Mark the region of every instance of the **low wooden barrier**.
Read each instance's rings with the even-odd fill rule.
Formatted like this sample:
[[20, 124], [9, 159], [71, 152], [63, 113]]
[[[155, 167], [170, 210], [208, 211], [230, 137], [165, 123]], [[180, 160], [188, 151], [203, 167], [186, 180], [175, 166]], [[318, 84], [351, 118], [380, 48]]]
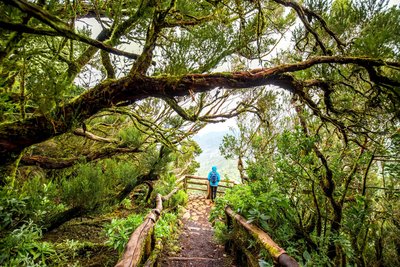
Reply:
[[[184, 177], [186, 178], [184, 184], [185, 191], [190, 190], [202, 191], [207, 192], [207, 198], [209, 199], [211, 195], [210, 196], [211, 193], [209, 183], [207, 177], [196, 176], [192, 175], [188, 175]], [[226, 180], [222, 180], [219, 182], [217, 194], [218, 193], [224, 193], [226, 189], [228, 189], [232, 187], [236, 184], [234, 181]], [[203, 187], [194, 187], [189, 185], [199, 185]]]
[[[169, 200], [182, 186], [185, 177], [184, 177], [176, 181], [176, 186], [168, 195], [164, 196], [157, 194], [156, 199], [156, 208], [150, 211], [145, 218], [143, 223], [133, 232], [125, 248], [125, 250], [121, 260], [114, 266], [118, 267], [135, 267], [139, 265], [143, 260], [145, 258], [149, 257], [153, 249], [152, 244], [152, 236], [154, 229], [156, 223], [160, 216], [163, 209], [163, 201]], [[151, 264], [149, 263], [145, 265], [151, 266]]]
[[[242, 227], [249, 233], [266, 249], [273, 259], [277, 266], [288, 267], [298, 267], [299, 265], [294, 259], [287, 254], [285, 250], [277, 245], [268, 234], [258, 227], [250, 223], [248, 223], [246, 219], [240, 215], [234, 212], [231, 208], [227, 207], [225, 210], [228, 220], [228, 229], [232, 229], [232, 220]], [[250, 262], [249, 266], [258, 266], [258, 262], [253, 259], [248, 259], [248, 262]], [[252, 257], [252, 256], [246, 254], [250, 253], [245, 252], [246, 255]]]

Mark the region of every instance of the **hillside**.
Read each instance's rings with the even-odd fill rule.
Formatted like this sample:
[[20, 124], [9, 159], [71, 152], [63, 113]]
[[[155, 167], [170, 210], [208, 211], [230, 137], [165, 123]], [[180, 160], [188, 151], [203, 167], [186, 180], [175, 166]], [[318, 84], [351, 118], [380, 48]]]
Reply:
[[222, 142], [223, 136], [229, 133], [228, 129], [225, 130], [215, 131], [205, 133], [201, 133], [195, 136], [194, 135], [194, 140], [198, 143], [201, 148], [203, 152], [200, 156], [196, 157], [196, 160], [200, 163], [200, 167], [197, 171], [196, 175], [202, 176], [206, 176], [211, 169], [212, 166], [217, 166], [218, 170], [223, 178], [228, 178], [231, 180], [239, 181], [239, 173], [237, 169], [237, 162], [235, 159], [229, 160], [226, 159], [220, 154], [219, 147]]

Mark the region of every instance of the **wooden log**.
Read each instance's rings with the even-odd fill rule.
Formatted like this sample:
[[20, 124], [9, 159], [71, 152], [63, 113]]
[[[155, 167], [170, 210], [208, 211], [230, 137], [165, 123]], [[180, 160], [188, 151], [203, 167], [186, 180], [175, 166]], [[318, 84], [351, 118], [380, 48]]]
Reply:
[[205, 177], [191, 175], [187, 175], [184, 177], [188, 178], [199, 179], [208, 179]]
[[193, 185], [193, 184], [197, 185], [201, 185], [205, 186], [209, 183], [203, 182], [195, 182], [191, 181], [189, 182], [188, 183], [188, 184]]
[[164, 196], [162, 196], [162, 201], [168, 201], [179, 189], [180, 191], [180, 187], [183, 185], [179, 185], [173, 189], [168, 195]]
[[203, 191], [207, 192], [207, 189], [196, 188], [192, 187], [188, 187], [188, 190], [194, 190]]
[[[145, 218], [143, 223], [134, 231], [129, 240], [125, 248], [125, 250], [121, 260], [114, 267], [134, 267], [139, 265], [143, 257], [150, 255], [151, 245], [147, 242], [154, 229], [155, 224], [157, 221], [163, 209], [163, 200], [166, 201], [170, 199], [180, 188], [180, 185], [177, 185], [167, 196], [162, 196], [159, 194], [157, 194], [156, 199], [156, 208], [149, 212], [149, 213]], [[148, 252], [146, 256], [146, 251]]]
[[[204, 180], [208, 181], [208, 178], [206, 177], [195, 176], [191, 175], [186, 175], [188, 176], [184, 176], [188, 179], [199, 180]], [[236, 184], [236, 182], [229, 180], [221, 180], [220, 183], [235, 184]]]
[[142, 259], [149, 244], [146, 242], [153, 231], [154, 226], [160, 215], [163, 208], [162, 205], [162, 196], [159, 194], [157, 194], [156, 199], [156, 208], [149, 212], [145, 218], [143, 223], [134, 231], [129, 240], [125, 248], [125, 250], [121, 260], [117, 263], [116, 267], [133, 267], [138, 266]]
[[147, 260], [144, 264], [143, 266], [146, 267], [152, 267], [156, 265], [158, 257], [161, 252], [163, 248], [163, 245], [161, 240], [157, 240], [156, 243], [155, 248], [151, 253], [151, 254]]
[[278, 264], [285, 267], [296, 267], [300, 265], [291, 257], [288, 254], [284, 253], [285, 254], [281, 254], [278, 259]]
[[254, 237], [258, 240], [269, 253], [273, 257], [274, 261], [285, 267], [298, 267], [299, 265], [294, 259], [287, 255], [286, 251], [277, 245], [268, 234], [258, 227], [252, 224], [247, 222], [245, 218], [234, 212], [231, 208], [227, 207], [225, 210], [228, 216], [229, 216], [236, 220], [241, 225]]
[[219, 184], [218, 187], [224, 188], [228, 188], [229, 189], [233, 187], [231, 186], [227, 186]]
[[122, 259], [117, 263], [116, 267], [137, 267], [141, 260], [144, 255], [144, 251], [146, 244], [146, 240], [148, 236], [152, 231], [157, 220], [159, 215], [155, 210], [152, 210], [146, 217], [144, 221], [134, 232], [131, 236], [126, 246]]
[[160, 215], [163, 208], [162, 204], [163, 202], [162, 196], [159, 194], [157, 194], [156, 199], [156, 210], [158, 211], [158, 215]]
[[185, 175], [184, 184], [184, 189], [186, 193], [188, 190], [188, 180], [186, 176]]
[[[210, 183], [206, 183], [192, 182], [188, 182], [188, 184], [193, 185], [199, 185], [208, 186], [209, 184]], [[227, 189], [231, 188], [230, 186], [220, 185], [219, 183], [218, 187], [221, 188], [227, 188]]]
[[207, 181], [209, 180], [205, 177], [191, 176], [186, 176], [188, 179], [193, 180], [202, 180]]
[[178, 185], [183, 182], [185, 181], [183, 180], [187, 180], [186, 179], [185, 175], [184, 177], [182, 177], [175, 182], [176, 185]]

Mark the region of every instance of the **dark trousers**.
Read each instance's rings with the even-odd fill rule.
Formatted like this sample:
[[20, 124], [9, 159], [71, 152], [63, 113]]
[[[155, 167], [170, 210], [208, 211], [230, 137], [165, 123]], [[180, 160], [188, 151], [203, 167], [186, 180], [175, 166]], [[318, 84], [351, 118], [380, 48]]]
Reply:
[[211, 199], [213, 202], [216, 197], [217, 191], [217, 187], [219, 186], [210, 186], [211, 190]]

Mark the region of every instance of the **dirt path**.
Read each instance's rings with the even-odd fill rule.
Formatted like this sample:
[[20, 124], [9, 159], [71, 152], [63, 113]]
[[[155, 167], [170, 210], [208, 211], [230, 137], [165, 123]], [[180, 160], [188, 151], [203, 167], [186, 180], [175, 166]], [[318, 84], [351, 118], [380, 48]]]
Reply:
[[184, 227], [179, 239], [180, 246], [182, 248], [178, 255], [164, 257], [161, 266], [166, 267], [184, 267], [188, 266], [201, 267], [234, 267], [232, 258], [224, 252], [224, 247], [216, 242], [213, 235], [213, 229], [211, 225], [208, 221], [208, 218], [211, 206], [211, 202], [203, 197], [195, 196], [191, 196], [187, 208], [187, 210], [183, 217], [183, 221]]

